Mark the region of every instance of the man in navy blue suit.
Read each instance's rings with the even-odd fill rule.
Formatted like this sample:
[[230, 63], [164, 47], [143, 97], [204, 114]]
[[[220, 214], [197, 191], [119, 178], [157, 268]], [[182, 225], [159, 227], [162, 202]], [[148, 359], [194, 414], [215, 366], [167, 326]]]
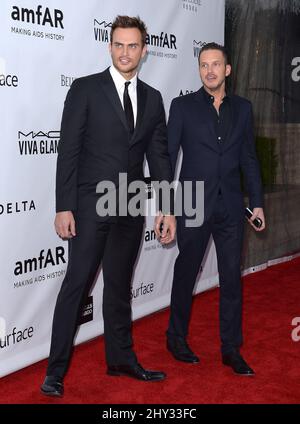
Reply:
[[[231, 74], [231, 68], [225, 48], [215, 43], [209, 43], [202, 48], [199, 55], [199, 72], [204, 87], [194, 93], [173, 99], [171, 106], [168, 127], [169, 151], [174, 174], [179, 148], [182, 148], [183, 158], [179, 181], [204, 181], [204, 220], [202, 225], [197, 227], [187, 227], [185, 214], [177, 217], [177, 236], [179, 252], [175, 265], [171, 301], [171, 312], [167, 336], [167, 348], [177, 360], [196, 364], [200, 360], [192, 351], [187, 342], [188, 329], [194, 284], [211, 235], [216, 247], [220, 285], [220, 329], [222, 362], [239, 375], [254, 375], [254, 371], [248, 365], [241, 355], [239, 349], [242, 343], [242, 298], [240, 270], [244, 222], [244, 207], [240, 181], [240, 168], [243, 173], [249, 197], [250, 207], [253, 211], [250, 223], [256, 231], [262, 231], [265, 227], [261, 178], [255, 150], [253, 128], [252, 107], [249, 101], [238, 96], [225, 94], [225, 78]], [[260, 218], [263, 223], [258, 229], [253, 222], [255, 218]]]
[[[147, 28], [140, 18], [118, 15], [114, 21], [111, 28], [109, 48], [113, 64], [102, 72], [76, 79], [69, 90], [65, 103], [61, 127], [61, 136], [58, 153], [56, 180], [56, 206], [55, 229], [60, 238], [69, 239], [69, 258], [67, 272], [57, 298], [53, 320], [50, 352], [46, 376], [41, 388], [42, 393], [48, 396], [62, 396], [64, 391], [63, 380], [70, 362], [74, 338], [85, 300], [101, 263], [103, 267], [104, 288], [103, 293], [103, 310], [105, 349], [108, 376], [125, 376], [148, 382], [164, 380], [166, 376], [163, 372], [144, 369], [139, 362], [133, 348], [130, 291], [130, 285], [144, 227], [144, 218], [141, 214], [137, 216], [131, 213], [129, 200], [120, 201], [117, 210], [101, 215], [98, 203], [103, 192], [97, 190], [98, 186], [108, 181], [112, 187], [110, 199], [121, 198], [120, 175], [125, 174], [128, 184], [123, 182], [123, 191], [127, 192], [129, 183], [144, 180], [143, 166], [146, 155], [152, 181], [171, 181], [171, 169], [167, 146], [165, 115], [161, 94], [138, 78], [137, 73], [140, 62], [146, 54]], [[176, 224], [174, 216], [169, 214], [170, 210], [161, 203], [161, 212], [155, 219], [155, 231], [163, 245], [171, 242], [175, 236]], [[82, 387], [79, 380], [76, 387]], [[160, 223], [164, 227], [160, 233]]]

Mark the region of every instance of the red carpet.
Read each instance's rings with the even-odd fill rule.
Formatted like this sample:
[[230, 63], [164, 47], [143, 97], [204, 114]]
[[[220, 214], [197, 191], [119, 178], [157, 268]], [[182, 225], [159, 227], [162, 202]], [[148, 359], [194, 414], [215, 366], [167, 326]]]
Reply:
[[168, 375], [167, 381], [159, 383], [144, 383], [124, 377], [110, 377], [105, 375], [105, 369], [102, 337], [77, 347], [73, 359], [69, 372], [65, 379], [65, 396], [61, 399], [48, 399], [39, 393], [39, 386], [43, 379], [47, 361], [42, 361], [25, 369], [2, 378], [0, 384], [0, 403], [20, 403], [24, 404], [41, 403], [142, 403], [150, 404], [191, 403], [199, 404], [223, 403], [300, 403], [300, 383], [299, 360], [300, 342], [293, 342], [291, 335], [292, 327], [291, 322], [294, 317], [300, 316], [300, 257], [292, 261], [271, 267], [261, 272], [249, 275], [244, 278], [244, 333], [245, 343], [242, 350], [243, 355], [256, 372], [255, 378], [240, 377], [233, 374], [230, 369], [221, 364], [219, 349], [218, 314], [218, 290], [209, 291], [197, 296], [194, 302], [189, 342], [192, 348], [202, 358], [200, 364], [193, 365], [181, 363], [172, 359], [165, 347], [165, 333], [168, 317], [168, 310], [157, 313], [135, 322], [134, 327], [135, 348], [141, 363], [146, 367], [164, 370]]

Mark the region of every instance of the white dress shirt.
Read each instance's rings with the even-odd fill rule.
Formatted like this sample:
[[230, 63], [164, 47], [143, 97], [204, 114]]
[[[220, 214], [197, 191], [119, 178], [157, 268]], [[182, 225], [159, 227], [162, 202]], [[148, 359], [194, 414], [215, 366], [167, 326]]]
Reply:
[[[128, 82], [127, 81], [119, 72], [114, 66], [115, 65], [111, 65], [109, 69], [111, 75], [118, 93], [121, 103], [124, 109], [123, 100], [123, 95], [125, 87], [125, 82]], [[129, 80], [131, 83], [128, 88], [128, 92], [131, 100], [133, 110], [134, 118], [134, 124], [136, 124], [137, 110], [137, 74], [135, 74], [135, 76], [130, 80]]]

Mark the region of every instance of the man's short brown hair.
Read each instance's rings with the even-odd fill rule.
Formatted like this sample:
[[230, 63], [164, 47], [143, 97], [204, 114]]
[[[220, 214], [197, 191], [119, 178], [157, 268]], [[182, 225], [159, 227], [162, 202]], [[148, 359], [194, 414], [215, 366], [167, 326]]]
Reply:
[[135, 17], [131, 17], [123, 15], [118, 15], [115, 19], [113, 23], [112, 23], [110, 35], [110, 42], [112, 42], [113, 36], [113, 32], [114, 32], [116, 28], [136, 28], [140, 30], [141, 34], [142, 41], [142, 45], [143, 47], [146, 43], [147, 29], [145, 23], [141, 20], [139, 16]]
[[224, 57], [225, 63], [226, 65], [229, 64], [229, 58], [228, 53], [225, 47], [221, 45], [214, 42], [210, 42], [210, 43], [205, 44], [201, 49], [199, 53], [198, 59], [199, 65], [200, 63], [200, 58], [201, 54], [203, 51], [212, 50], [217, 50], [221, 51]]

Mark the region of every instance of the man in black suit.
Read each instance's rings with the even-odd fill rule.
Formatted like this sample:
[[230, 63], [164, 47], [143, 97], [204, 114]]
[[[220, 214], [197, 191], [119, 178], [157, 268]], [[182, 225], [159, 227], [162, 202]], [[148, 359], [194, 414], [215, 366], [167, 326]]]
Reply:
[[[242, 329], [241, 325], [242, 303], [240, 272], [240, 262], [242, 247], [244, 220], [244, 208], [240, 180], [240, 167], [246, 180], [250, 203], [253, 213], [250, 223], [256, 231], [262, 231], [266, 226], [262, 207], [263, 201], [261, 181], [259, 167], [255, 151], [251, 102], [238, 96], [226, 95], [225, 88], [225, 80], [231, 71], [225, 48], [215, 43], [209, 43], [201, 49], [199, 57], [199, 70], [203, 86], [199, 91], [172, 100], [168, 125], [168, 139], [172, 168], [174, 174], [179, 147], [182, 148], [183, 158], [179, 181], [204, 181], [204, 217], [203, 224], [197, 227], [185, 227], [186, 216], [177, 216], [177, 237], [179, 252], [175, 265], [171, 301], [171, 312], [167, 336], [167, 347], [177, 360], [193, 363], [198, 363], [199, 359], [190, 348], [187, 342], [188, 329], [194, 284], [211, 234], [215, 242], [220, 282], [220, 327], [222, 360], [224, 364], [230, 366], [236, 374], [253, 375], [254, 373], [241, 356], [239, 348], [242, 343]], [[262, 225], [258, 230], [253, 223], [255, 218], [262, 219]], [[193, 186], [193, 197], [196, 194]]]
[[[63, 395], [63, 379], [69, 363], [74, 338], [83, 304], [101, 262], [103, 266], [104, 287], [103, 300], [104, 335], [107, 366], [107, 374], [113, 376], [123, 375], [146, 381], [156, 381], [165, 379], [165, 373], [146, 370], [139, 364], [132, 347], [130, 289], [131, 278], [141, 239], [144, 222], [142, 215], [134, 216], [118, 213], [114, 216], [103, 216], [96, 207], [99, 196], [96, 192], [96, 186], [105, 180], [113, 183], [116, 188], [110, 195], [118, 197], [119, 174], [127, 175], [127, 183], [143, 179], [143, 165], [145, 153], [152, 179], [156, 181], [166, 180], [171, 182], [171, 169], [167, 146], [165, 115], [160, 93], [137, 78], [138, 65], [146, 53], [146, 26], [140, 19], [126, 16], [118, 16], [112, 25], [110, 49], [113, 65], [104, 72], [75, 80], [66, 98], [61, 127], [61, 135], [57, 164], [55, 229], [60, 237], [69, 239], [69, 259], [67, 272], [58, 296], [54, 313], [50, 354], [46, 378], [41, 388], [44, 395], [59, 396]], [[155, 220], [155, 232], [163, 244], [174, 240], [176, 224], [175, 217], [162, 210]], [[158, 231], [163, 223], [163, 231]]]

